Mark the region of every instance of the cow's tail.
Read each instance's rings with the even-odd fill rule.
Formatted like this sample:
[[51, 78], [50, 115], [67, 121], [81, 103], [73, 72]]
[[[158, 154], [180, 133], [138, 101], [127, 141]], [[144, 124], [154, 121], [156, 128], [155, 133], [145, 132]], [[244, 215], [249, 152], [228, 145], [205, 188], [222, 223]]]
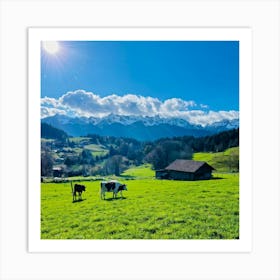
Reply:
[[72, 201], [74, 202], [76, 199], [76, 193], [74, 191], [72, 181], [70, 181], [71, 185], [72, 195]]

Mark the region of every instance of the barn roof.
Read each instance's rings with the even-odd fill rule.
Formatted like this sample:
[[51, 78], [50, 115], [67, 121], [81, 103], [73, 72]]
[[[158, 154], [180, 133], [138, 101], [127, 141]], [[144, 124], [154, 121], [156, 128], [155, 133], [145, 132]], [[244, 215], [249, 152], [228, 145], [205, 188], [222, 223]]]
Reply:
[[194, 173], [195, 172], [203, 166], [205, 165], [205, 166], [209, 167], [209, 169], [213, 170], [214, 168], [205, 162], [203, 161], [197, 161], [191, 160], [177, 159], [165, 168], [165, 170], [170, 170], [177, 171]]

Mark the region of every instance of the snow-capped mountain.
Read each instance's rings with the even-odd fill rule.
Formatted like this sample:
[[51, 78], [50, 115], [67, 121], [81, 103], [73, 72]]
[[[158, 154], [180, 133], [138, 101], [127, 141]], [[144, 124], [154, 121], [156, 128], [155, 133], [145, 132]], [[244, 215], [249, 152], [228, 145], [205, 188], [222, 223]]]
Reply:
[[209, 130], [210, 129], [217, 129], [219, 131], [223, 130], [227, 130], [234, 129], [239, 127], [239, 119], [234, 119], [232, 120], [224, 120], [217, 122], [212, 123], [212, 124], [207, 126]]
[[134, 116], [132, 115], [128, 116], [111, 114], [103, 118], [96, 118], [92, 117], [88, 118], [88, 122], [89, 122], [95, 125], [106, 124], [110, 124], [119, 123], [123, 125], [130, 125], [136, 122], [141, 122], [146, 126], [153, 126], [161, 124], [167, 124], [182, 127], [188, 128], [193, 128], [194, 126], [185, 120], [178, 118], [163, 118], [159, 116], [158, 115], [153, 117], [145, 116]]
[[90, 134], [97, 134], [105, 136], [127, 137], [142, 140], [153, 140], [164, 137], [171, 137], [189, 135], [196, 136], [194, 137], [209, 135], [226, 130], [237, 128], [239, 127], [239, 119], [225, 120], [202, 127], [201, 125], [192, 124], [183, 119], [177, 118], [165, 118], [158, 116], [151, 117], [145, 116], [127, 116], [111, 114], [102, 118], [88, 117], [90, 118], [82, 117], [78, 118], [78, 117], [73, 118], [63, 115], [57, 115], [45, 118], [40, 121], [47, 123], [66, 132], [70, 135], [75, 136], [82, 136]]

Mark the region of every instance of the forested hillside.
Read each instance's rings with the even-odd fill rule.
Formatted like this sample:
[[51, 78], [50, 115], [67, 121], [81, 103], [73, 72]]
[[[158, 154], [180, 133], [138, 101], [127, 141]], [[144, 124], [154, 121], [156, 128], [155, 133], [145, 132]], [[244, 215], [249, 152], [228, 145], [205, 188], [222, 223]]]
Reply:
[[[42, 175], [47, 176], [51, 176], [53, 167], [60, 167], [62, 173], [71, 176], [107, 175], [112, 174], [119, 175], [125, 170], [131, 166], [137, 166], [144, 163], [150, 163], [154, 169], [159, 169], [164, 168], [169, 164], [176, 159], [192, 159], [193, 153], [202, 152], [221, 152], [229, 148], [239, 146], [239, 129], [222, 132], [212, 136], [200, 137], [187, 136], [170, 138], [165, 138], [155, 141], [143, 142], [130, 138], [94, 135], [88, 135], [85, 137], [68, 137], [66, 133], [49, 125], [46, 124], [41, 126], [42, 143], [41, 147]], [[47, 170], [43, 167], [47, 165]]]
[[41, 138], [50, 139], [55, 139], [64, 141], [65, 140], [69, 137], [67, 134], [67, 133], [60, 129], [53, 127], [53, 126], [46, 123], [41, 123]]

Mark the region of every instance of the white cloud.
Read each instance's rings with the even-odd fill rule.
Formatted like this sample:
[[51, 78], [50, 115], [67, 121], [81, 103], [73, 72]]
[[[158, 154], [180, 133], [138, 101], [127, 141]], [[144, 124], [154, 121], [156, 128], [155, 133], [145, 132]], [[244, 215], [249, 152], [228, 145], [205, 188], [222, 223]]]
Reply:
[[157, 98], [139, 96], [141, 95], [128, 94], [121, 96], [114, 94], [104, 97], [100, 97], [99, 95], [83, 90], [69, 91], [58, 99], [46, 97], [41, 99], [41, 117], [43, 118], [57, 114], [66, 114], [72, 116], [83, 116], [88, 117], [92, 116], [97, 117], [103, 117], [110, 114], [125, 115], [129, 115], [154, 116], [158, 115], [162, 117], [176, 117], [184, 119], [192, 123], [204, 125], [219, 121], [226, 119], [231, 120], [239, 117], [239, 111], [205, 111], [209, 106], [202, 104], [199, 105], [200, 110], [193, 110], [198, 105], [192, 100], [188, 101], [178, 98], [173, 98], [161, 101]]
[[193, 111], [188, 111], [184, 113], [184, 118], [190, 122], [195, 124], [199, 124], [203, 126], [224, 120], [229, 120], [238, 119], [239, 117], [239, 113], [240, 112], [231, 110], [232, 111], [209, 111], [195, 110], [191, 110]]
[[50, 107], [59, 107], [60, 105], [60, 104], [58, 100], [54, 98], [44, 97], [45, 98], [41, 98], [41, 106]]
[[[76, 111], [78, 115], [89, 116], [94, 116], [101, 117], [110, 114], [110, 113], [122, 115], [143, 115], [152, 116], [156, 115], [160, 113], [160, 106], [163, 104], [156, 98], [139, 96], [133, 94], [129, 94], [122, 96], [115, 95], [115, 94], [104, 97], [103, 98], [93, 93], [82, 90], [78, 90], [76, 91], [67, 93], [58, 99], [58, 103], [60, 104], [60, 107], [65, 107], [70, 108]], [[41, 102], [50, 104], [50, 102], [46, 97], [46, 100]], [[57, 108], [58, 104], [52, 101]]]
[[164, 101], [160, 107], [161, 111], [161, 112], [169, 114], [171, 112], [183, 112], [189, 109], [187, 108], [189, 107], [193, 107], [196, 105], [194, 101], [187, 101], [177, 98], [172, 98]]
[[54, 108], [52, 108], [41, 106], [41, 118], [44, 118], [56, 115], [56, 114], [65, 115], [68, 113], [66, 111]]
[[200, 106], [200, 108], [204, 109], [208, 109], [209, 107], [210, 106], [203, 104], [198, 105]]

